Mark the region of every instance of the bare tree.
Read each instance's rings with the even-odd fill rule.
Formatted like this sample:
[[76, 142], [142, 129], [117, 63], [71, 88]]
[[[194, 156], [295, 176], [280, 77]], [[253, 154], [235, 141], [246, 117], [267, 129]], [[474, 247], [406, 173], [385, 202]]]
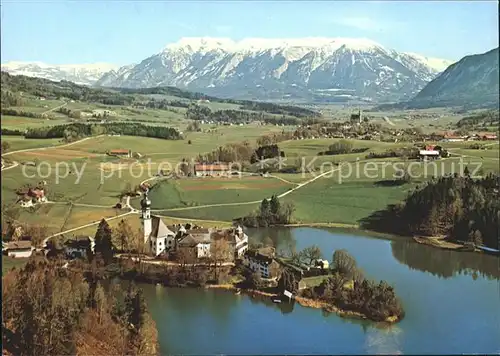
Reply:
[[301, 260], [305, 260], [303, 261], [309, 264], [307, 265], [312, 265], [315, 260], [319, 259], [323, 256], [319, 247], [315, 245], [308, 247], [301, 251], [300, 254]]
[[232, 255], [230, 247], [228, 241], [222, 238], [212, 241], [210, 248], [210, 257], [214, 264], [215, 280], [219, 281], [218, 280], [219, 274], [219, 269], [222, 265], [222, 263], [228, 261]]

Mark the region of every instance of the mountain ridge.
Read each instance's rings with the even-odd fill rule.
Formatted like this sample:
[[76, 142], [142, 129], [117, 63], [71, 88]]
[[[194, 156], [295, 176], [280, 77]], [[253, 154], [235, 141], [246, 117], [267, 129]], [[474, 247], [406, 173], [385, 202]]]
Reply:
[[[455, 106], [471, 108], [491, 108], [498, 107], [499, 101], [499, 49], [498, 47], [483, 53], [466, 56], [450, 66], [443, 72], [430, 82], [413, 98], [407, 102], [398, 103], [392, 107], [396, 108], [404, 108], [413, 109], [443, 106]], [[389, 107], [380, 107], [383, 109]]]
[[387, 102], [410, 99], [452, 61], [388, 49], [376, 42], [365, 38], [335, 38], [317, 37], [295, 38], [248, 38], [237, 41], [220, 37], [186, 37], [166, 45], [161, 51], [146, 58], [138, 63], [112, 68], [101, 73], [92, 72], [86, 76], [83, 70], [76, 74], [60, 66], [55, 69], [48, 69], [36, 64], [22, 70], [6, 68], [2, 63], [2, 69], [12, 73], [43, 77], [54, 80], [68, 80], [82, 84], [110, 87], [143, 88], [161, 86], [175, 86], [183, 89], [202, 92], [208, 95], [232, 98], [237, 97], [257, 100], [268, 99], [289, 99], [300, 98], [313, 101], [340, 101], [359, 100], [371, 102]]
[[[105, 75], [95, 84], [101, 86], [128, 87], [132, 88], [171, 85], [192, 90], [201, 90], [208, 94], [223, 96], [239, 95], [243, 94], [263, 97], [276, 96], [294, 96], [351, 98], [356, 97], [369, 100], [408, 98], [412, 97], [452, 61], [428, 57], [387, 49], [375, 41], [365, 39], [312, 37], [287, 39], [251, 38], [235, 41], [228, 38], [195, 37], [193, 38], [182, 38], [178, 41], [167, 45], [162, 51], [147, 58], [134, 66], [122, 67], [110, 75]], [[315, 91], [330, 89], [340, 91], [334, 94], [319, 94]]]

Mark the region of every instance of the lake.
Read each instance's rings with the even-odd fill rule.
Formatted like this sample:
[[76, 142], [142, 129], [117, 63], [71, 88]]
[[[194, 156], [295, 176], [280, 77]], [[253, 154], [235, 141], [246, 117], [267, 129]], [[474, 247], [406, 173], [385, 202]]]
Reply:
[[376, 327], [370, 322], [346, 319], [318, 310], [287, 303], [280, 305], [221, 290], [181, 289], [142, 285], [149, 309], [156, 322], [162, 354], [377, 354], [417, 354], [500, 353], [500, 277], [498, 257], [471, 253], [447, 251], [417, 244], [405, 238], [386, 240], [328, 229], [297, 228], [293, 229], [254, 230], [247, 232], [254, 242], [269, 236], [279, 251], [294, 248], [299, 250], [314, 244], [320, 247], [326, 259], [331, 260], [334, 249], [345, 249], [354, 256], [367, 277], [378, 280], [382, 279], [394, 286], [407, 314], [400, 323], [387, 328]]

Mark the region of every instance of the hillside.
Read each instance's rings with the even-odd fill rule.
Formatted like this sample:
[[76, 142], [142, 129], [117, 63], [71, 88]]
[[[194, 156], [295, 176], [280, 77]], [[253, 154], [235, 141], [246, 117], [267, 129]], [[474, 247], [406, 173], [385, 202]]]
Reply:
[[428, 84], [410, 101], [397, 104], [398, 105], [380, 107], [380, 109], [394, 108], [413, 109], [419, 109], [435, 107], [464, 107], [464, 109], [489, 108], [497, 108], [499, 104], [498, 98], [499, 94], [499, 60], [498, 47], [483, 54], [478, 54], [465, 57], [450, 66], [442, 73]]
[[30, 95], [58, 99], [67, 99], [111, 105], [147, 105], [155, 96], [159, 96], [165, 101], [165, 96], [174, 99], [167, 102], [173, 106], [186, 107], [194, 101], [212, 102], [235, 105], [235, 109], [262, 112], [297, 117], [315, 117], [320, 116], [319, 112], [295, 106], [288, 106], [244, 100], [223, 99], [194, 92], [190, 92], [173, 87], [162, 87], [137, 89], [123, 88], [96, 88], [80, 85], [67, 81], [57, 82], [45, 79], [23, 76], [15, 76], [3, 71], [1, 77], [2, 108], [9, 106], [16, 106], [16, 101], [20, 101], [20, 95]]

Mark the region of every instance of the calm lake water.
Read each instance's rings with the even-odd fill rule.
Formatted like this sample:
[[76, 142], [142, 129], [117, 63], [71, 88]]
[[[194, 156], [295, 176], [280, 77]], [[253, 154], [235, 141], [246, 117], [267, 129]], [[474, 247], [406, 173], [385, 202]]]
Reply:
[[331, 259], [335, 249], [346, 249], [354, 256], [367, 277], [378, 280], [383, 279], [394, 286], [405, 308], [406, 316], [403, 321], [391, 327], [382, 329], [369, 322], [345, 319], [318, 309], [304, 308], [297, 304], [277, 304], [219, 290], [177, 289], [143, 285], [149, 309], [157, 325], [162, 354], [188, 354], [195, 355], [222, 354], [411, 354], [434, 353], [442, 354], [465, 353], [500, 353], [500, 306], [499, 257], [447, 251], [416, 244], [403, 238], [390, 241], [331, 230], [299, 228], [293, 229], [248, 231], [251, 239], [258, 240], [266, 236], [271, 238], [279, 250], [294, 246], [297, 250], [315, 244], [321, 248], [325, 258]]

